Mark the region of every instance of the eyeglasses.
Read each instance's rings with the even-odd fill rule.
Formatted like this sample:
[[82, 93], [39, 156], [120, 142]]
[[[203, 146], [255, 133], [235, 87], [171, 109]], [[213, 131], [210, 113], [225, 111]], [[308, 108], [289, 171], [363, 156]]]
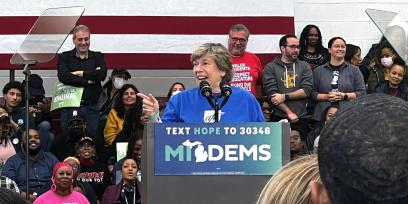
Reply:
[[71, 164], [69, 165], [73, 168], [72, 169], [78, 170], [79, 169], [79, 165], [77, 164]]
[[234, 42], [238, 42], [238, 41], [242, 43], [246, 43], [247, 41], [247, 39], [242, 38], [230, 37], [230, 39]]
[[333, 45], [332, 48], [338, 49], [342, 48], [340, 49], [346, 49], [346, 46], [344, 45]]
[[300, 46], [298, 45], [286, 45], [286, 47], [288, 47], [292, 49], [300, 49]]

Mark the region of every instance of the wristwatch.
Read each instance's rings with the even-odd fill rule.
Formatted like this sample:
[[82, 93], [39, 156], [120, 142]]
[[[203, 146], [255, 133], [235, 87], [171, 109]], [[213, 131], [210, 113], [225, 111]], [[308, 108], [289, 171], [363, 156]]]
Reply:
[[285, 101], [289, 100], [289, 94], [285, 94]]
[[347, 93], [344, 93], [343, 100], [348, 100], [348, 96]]

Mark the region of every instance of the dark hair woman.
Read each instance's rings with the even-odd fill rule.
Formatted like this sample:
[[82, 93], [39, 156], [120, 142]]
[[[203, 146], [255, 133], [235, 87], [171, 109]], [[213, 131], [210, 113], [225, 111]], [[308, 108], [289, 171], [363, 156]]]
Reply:
[[119, 184], [108, 186], [104, 194], [102, 199], [101, 204], [123, 203], [130, 204], [140, 204], [141, 198], [139, 190], [140, 188], [140, 184], [137, 180], [137, 172], [138, 168], [137, 164], [135, 160], [131, 158], [127, 158], [124, 162], [122, 168], [122, 174], [123, 176], [121, 181]]
[[301, 47], [300, 49], [299, 58], [300, 59], [307, 62], [313, 70], [316, 67], [325, 63], [329, 60], [329, 55], [330, 57], [328, 50], [323, 46], [322, 41], [322, 36], [319, 28], [315, 25], [307, 25], [302, 31], [299, 42]]
[[115, 139], [117, 135], [123, 128], [124, 121], [125, 115], [131, 107], [136, 106], [141, 106], [142, 102], [140, 98], [135, 95], [140, 92], [138, 90], [133, 84], [125, 84], [119, 91], [119, 92], [113, 107], [109, 113], [104, 130], [105, 146], [110, 146]]
[[171, 85], [169, 90], [167, 94], [167, 100], [170, 100], [171, 96], [176, 94], [180, 92], [180, 91], [184, 91], [185, 89], [185, 85], [183, 83], [179, 82], [176, 82]]
[[[367, 81], [367, 93], [371, 93], [375, 92], [377, 85], [389, 80], [390, 78], [390, 72], [391, 68], [396, 61], [402, 61], [402, 65], [404, 63], [403, 61], [391, 44], [387, 43], [382, 43], [376, 55], [372, 60], [369, 66], [369, 73]], [[403, 82], [406, 83], [408, 78], [407, 74], [405, 71], [403, 77]]]
[[[117, 154], [117, 143], [125, 142], [128, 143], [128, 152], [133, 150], [135, 142], [135, 139], [142, 138], [143, 134], [144, 123], [143, 118], [142, 109], [141, 105], [137, 105], [130, 108], [125, 117], [123, 128], [117, 135], [115, 139], [112, 143], [108, 150], [109, 166], [111, 168], [113, 168], [112, 173], [113, 175], [112, 180], [115, 184], [118, 179], [115, 178], [120, 178], [120, 172], [121, 166], [124, 160], [122, 159], [118, 161], [116, 156]], [[135, 159], [135, 157], [130, 157]], [[119, 174], [117, 173], [119, 169]]]
[[347, 44], [346, 47], [345, 61], [356, 66], [358, 66], [360, 65], [362, 61], [361, 56], [361, 51], [360, 47], [352, 44]]
[[329, 62], [316, 68], [313, 73], [313, 88], [311, 96], [313, 100], [318, 102], [315, 108], [313, 119], [320, 121], [323, 110], [325, 109], [333, 103], [338, 103], [341, 107], [341, 105], [366, 93], [365, 86], [362, 74], [357, 67], [349, 63], [345, 62], [346, 44], [345, 40], [340, 37], [335, 37], [330, 39], [328, 45], [331, 56]]
[[112, 183], [116, 184], [119, 183], [122, 177], [121, 170], [121, 168], [125, 159], [126, 158], [133, 158], [137, 163], [140, 170], [141, 159], [142, 153], [142, 145], [143, 141], [142, 134], [139, 135], [132, 135], [130, 138], [128, 143], [126, 157], [124, 158], [115, 163], [112, 172]]

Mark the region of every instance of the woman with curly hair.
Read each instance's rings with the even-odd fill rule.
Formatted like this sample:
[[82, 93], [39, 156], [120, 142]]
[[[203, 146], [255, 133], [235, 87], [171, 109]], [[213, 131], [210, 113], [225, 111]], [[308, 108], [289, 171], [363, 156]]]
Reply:
[[329, 53], [327, 49], [323, 47], [322, 40], [322, 36], [319, 28], [315, 25], [307, 25], [302, 31], [299, 42], [301, 47], [299, 55], [299, 59], [305, 61], [309, 64], [312, 69], [312, 70], [318, 66], [322, 65], [328, 61], [330, 57]]

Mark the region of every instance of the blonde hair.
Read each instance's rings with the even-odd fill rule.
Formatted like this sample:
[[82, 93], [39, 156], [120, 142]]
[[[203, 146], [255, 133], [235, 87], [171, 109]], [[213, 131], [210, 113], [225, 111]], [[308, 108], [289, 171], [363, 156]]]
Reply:
[[192, 63], [198, 59], [199, 59], [204, 56], [207, 55], [213, 58], [219, 70], [223, 71], [227, 74], [222, 78], [228, 82], [231, 81], [233, 74], [232, 68], [231, 57], [227, 50], [222, 44], [218, 43], [205, 43], [196, 49], [192, 54], [190, 58], [190, 62]]
[[317, 156], [315, 154], [313, 155], [304, 156], [290, 162], [281, 168], [268, 182], [263, 189], [258, 199], [257, 204], [311, 204], [311, 195], [309, 185], [310, 181], [316, 181], [321, 182], [320, 177], [318, 166]]
[[70, 157], [65, 158], [63, 161], [63, 162], [67, 162], [67, 161], [71, 160], [78, 164], [79, 165], [80, 165], [80, 161], [75, 157], [70, 156]]

